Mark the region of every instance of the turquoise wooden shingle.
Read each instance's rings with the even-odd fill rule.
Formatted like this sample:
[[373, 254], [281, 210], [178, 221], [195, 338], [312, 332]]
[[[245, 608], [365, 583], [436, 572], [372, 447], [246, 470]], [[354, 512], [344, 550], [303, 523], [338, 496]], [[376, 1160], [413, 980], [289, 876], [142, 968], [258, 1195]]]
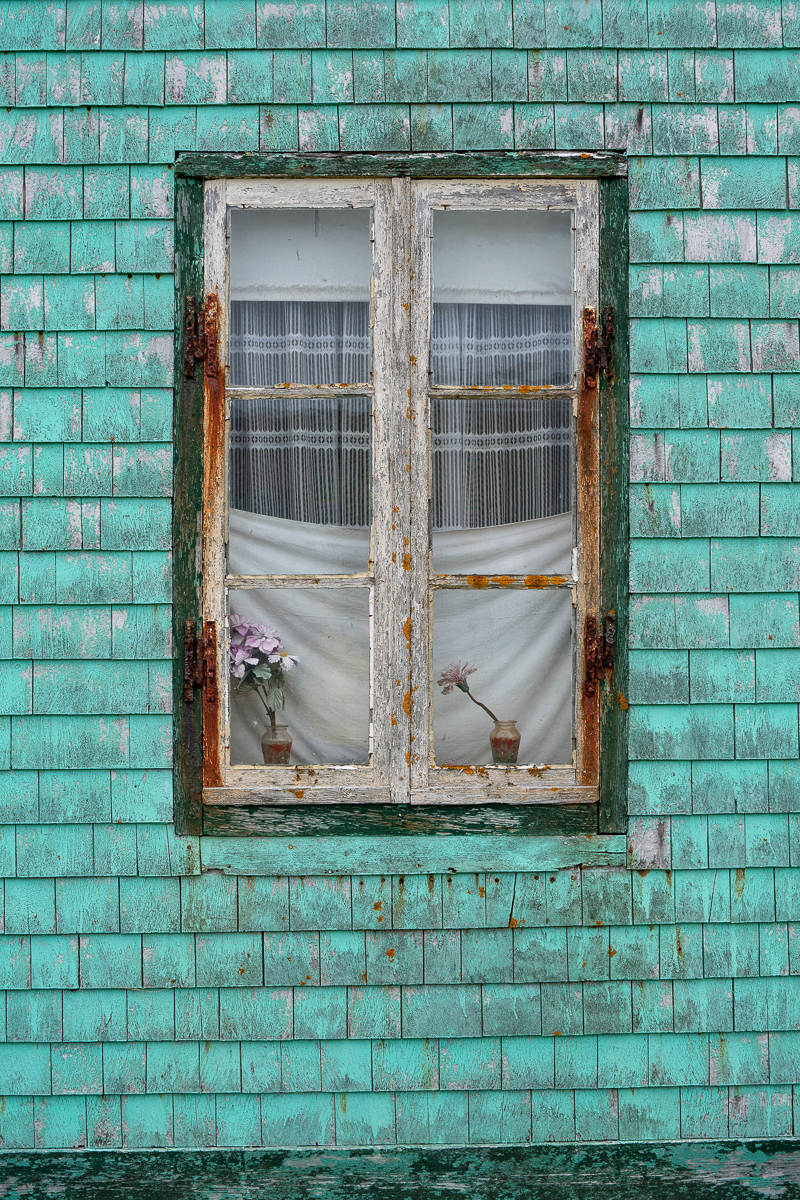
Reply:
[[325, 46], [325, 0], [310, 0], [301, 7], [293, 5], [276, 10], [267, 4], [257, 3], [256, 9], [258, 45], [270, 47], [298, 47]]
[[124, 104], [133, 106], [146, 105], [160, 105], [164, 103], [164, 87], [165, 55], [159, 51], [125, 55], [124, 87], [123, 98]]

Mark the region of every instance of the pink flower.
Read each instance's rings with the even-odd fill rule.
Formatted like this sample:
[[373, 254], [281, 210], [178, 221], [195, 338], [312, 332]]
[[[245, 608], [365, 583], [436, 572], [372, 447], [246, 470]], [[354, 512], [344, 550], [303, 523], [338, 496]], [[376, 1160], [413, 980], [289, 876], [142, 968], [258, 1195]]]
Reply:
[[460, 661], [455, 664], [450, 664], [442, 673], [442, 677], [437, 680], [437, 684], [442, 687], [442, 695], [451, 694], [453, 687], [458, 687], [465, 692], [469, 690], [466, 680], [467, 676], [475, 672], [477, 668], [471, 667], [465, 662], [462, 668]]
[[252, 627], [253, 631], [244, 638], [244, 645], [249, 649], [256, 650], [268, 655], [273, 653], [281, 648], [281, 642], [277, 631], [259, 623]]
[[231, 631], [231, 642], [232, 646], [243, 642], [246, 637], [251, 631], [252, 625], [247, 619], [232, 613], [229, 617], [229, 624]]
[[240, 645], [231, 645], [230, 653], [231, 655], [231, 675], [240, 679], [244, 677], [246, 669], [248, 665], [258, 665], [258, 658], [251, 657], [246, 649]]

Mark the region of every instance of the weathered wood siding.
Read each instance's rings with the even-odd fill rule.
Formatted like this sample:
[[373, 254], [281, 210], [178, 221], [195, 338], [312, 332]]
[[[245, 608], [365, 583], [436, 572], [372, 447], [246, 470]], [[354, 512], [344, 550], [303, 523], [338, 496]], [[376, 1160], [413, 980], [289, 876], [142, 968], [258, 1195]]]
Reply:
[[[0, 4], [0, 705], [0, 915], [0, 1146], [11, 1148], [367, 1145], [786, 1136], [797, 1130], [800, 1070], [800, 507], [800, 346], [800, 4], [785, 0], [290, 0], [45, 0]], [[177, 151], [494, 151], [626, 149], [630, 157], [631, 442], [630, 805], [627, 870], [615, 837], [608, 851], [548, 836], [502, 840], [482, 831], [451, 846], [428, 837], [390, 838], [299, 840], [175, 837], [171, 823], [170, 544], [174, 157]]]

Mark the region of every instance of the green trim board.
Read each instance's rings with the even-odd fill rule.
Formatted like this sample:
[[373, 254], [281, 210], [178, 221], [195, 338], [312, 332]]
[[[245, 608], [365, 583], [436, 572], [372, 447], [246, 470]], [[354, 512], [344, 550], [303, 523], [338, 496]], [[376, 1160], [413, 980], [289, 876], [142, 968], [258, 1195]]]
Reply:
[[[175, 832], [181, 836], [200, 833], [202, 824], [202, 713], [199, 697], [192, 703], [183, 702], [183, 665], [184, 622], [200, 620], [201, 570], [199, 540], [201, 532], [203, 471], [202, 364], [198, 362], [194, 378], [186, 379], [181, 369], [177, 374], [174, 401], [173, 469], [174, 473], [173, 534], [173, 683], [174, 707], [173, 736]], [[183, 315], [187, 296], [203, 296], [204, 260], [203, 233], [203, 182], [197, 178], [180, 178], [175, 195], [176, 230], [175, 271], [175, 363], [183, 364], [185, 335]]]
[[520, 151], [478, 153], [467, 151], [442, 153], [333, 153], [307, 154], [295, 152], [249, 153], [192, 152], [178, 153], [174, 168], [178, 177], [215, 178], [232, 178], [253, 176], [314, 177], [402, 176], [416, 178], [462, 178], [523, 175], [534, 177], [574, 177], [585, 178], [626, 177], [629, 168], [624, 153], [613, 151], [580, 152], [570, 151], [544, 153]]
[[354, 805], [301, 804], [269, 807], [241, 805], [204, 806], [203, 833], [224, 836], [332, 836], [352, 832], [357, 821], [359, 836], [411, 833], [426, 834], [472, 833], [481, 834], [575, 834], [596, 832], [597, 820], [595, 804], [566, 805], [520, 804], [421, 805], [361, 804]]
[[[612, 369], [600, 378], [601, 412], [600, 595], [602, 613], [615, 612], [617, 633], [614, 687], [602, 680], [600, 803], [580, 815], [581, 830], [612, 834], [626, 830], [627, 728], [625, 692], [627, 687], [627, 518], [628, 342], [627, 319], [628, 210], [627, 161], [622, 153], [469, 153], [437, 154], [246, 154], [190, 153], [177, 155], [176, 166], [176, 363], [183, 364], [183, 314], [187, 297], [203, 297], [203, 179], [262, 175], [308, 177], [350, 176], [479, 177], [506, 176], [595, 177], [599, 180], [601, 236], [600, 255], [601, 312], [610, 305], [615, 311], [615, 336]], [[528, 835], [535, 829], [569, 836], [576, 827], [568, 806], [552, 806], [546, 820], [534, 810], [485, 805], [481, 816], [461, 805], [414, 814], [411, 828], [406, 813], [389, 814], [384, 806], [346, 804], [329, 810], [333, 828], [325, 826], [306, 804], [258, 812], [255, 806], [204, 806], [202, 802], [202, 713], [198, 695], [192, 703], [177, 703], [174, 726], [176, 777], [174, 812], [177, 833], [225, 837], [280, 836], [286, 831], [297, 836], [363, 835], [378, 826], [383, 834], [399, 836], [414, 828], [423, 836], [436, 819], [438, 833]], [[202, 523], [202, 362], [197, 361], [193, 379], [178, 371], [175, 404], [175, 572], [174, 638], [177, 651], [174, 667], [175, 696], [182, 696], [182, 654], [184, 621], [200, 622], [202, 574], [199, 540]]]
[[608, 1200], [637, 1200], [670, 1194], [691, 1200], [723, 1195], [726, 1200], [739, 1200], [771, 1194], [789, 1198], [800, 1194], [800, 1141], [793, 1139], [763, 1141], [729, 1141], [520, 1146], [422, 1147], [395, 1150], [378, 1147], [344, 1150], [327, 1149], [119, 1151], [28, 1153], [4, 1154], [0, 1160], [7, 1200], [46, 1200], [56, 1193], [90, 1196], [97, 1200], [136, 1200], [143, 1195], [169, 1195], [175, 1200], [258, 1200], [267, 1195], [276, 1200], [346, 1200], [358, 1193], [378, 1200], [426, 1200], [456, 1196], [477, 1200], [547, 1200], [564, 1195], [573, 1200], [593, 1200], [601, 1190]]
[[602, 181], [600, 188], [600, 298], [601, 315], [610, 305], [614, 313], [614, 332], [610, 370], [600, 374], [600, 459], [600, 593], [602, 614], [615, 613], [615, 666], [610, 689], [605, 681], [600, 693], [602, 739], [600, 769], [599, 830], [605, 833], [623, 832], [626, 828], [628, 759], [627, 754], [628, 607], [629, 353], [628, 311], [628, 180], [619, 177]]

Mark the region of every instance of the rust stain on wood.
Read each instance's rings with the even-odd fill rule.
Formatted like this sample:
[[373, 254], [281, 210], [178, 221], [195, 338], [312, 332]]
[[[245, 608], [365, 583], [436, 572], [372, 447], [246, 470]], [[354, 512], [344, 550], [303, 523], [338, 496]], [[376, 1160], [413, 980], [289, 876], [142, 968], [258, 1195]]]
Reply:
[[[211, 530], [217, 527], [220, 509], [225, 503], [224, 484], [224, 373], [218, 361], [219, 300], [215, 293], [207, 295], [204, 308], [203, 336], [205, 345], [203, 380], [203, 443], [204, 469], [203, 499], [204, 525]], [[220, 710], [218, 689], [216, 685], [217, 653], [216, 625], [212, 622], [205, 622], [204, 632], [206, 672], [212, 671], [213, 685], [203, 688], [203, 786], [223, 786], [220, 752]]]
[[203, 702], [203, 753], [204, 763], [203, 778], [205, 786], [222, 786], [219, 738], [219, 693], [216, 674], [218, 649], [217, 645], [216, 622], [204, 622], [202, 645], [205, 669], [205, 678], [202, 692]]
[[579, 785], [594, 785], [599, 777], [600, 748], [599, 741], [599, 706], [597, 692], [597, 678], [599, 582], [597, 578], [599, 526], [600, 518], [598, 489], [599, 467], [599, 424], [598, 397], [599, 339], [595, 309], [587, 306], [583, 311], [584, 366], [579, 397], [577, 420], [577, 481], [581, 548], [586, 565], [584, 589], [578, 611], [578, 643], [583, 649], [582, 675], [578, 695], [578, 711], [580, 758], [578, 776]]
[[533, 589], [561, 586], [568, 582], [568, 577], [564, 576], [552, 576], [531, 574], [525, 577], [524, 582], [525, 587]]

